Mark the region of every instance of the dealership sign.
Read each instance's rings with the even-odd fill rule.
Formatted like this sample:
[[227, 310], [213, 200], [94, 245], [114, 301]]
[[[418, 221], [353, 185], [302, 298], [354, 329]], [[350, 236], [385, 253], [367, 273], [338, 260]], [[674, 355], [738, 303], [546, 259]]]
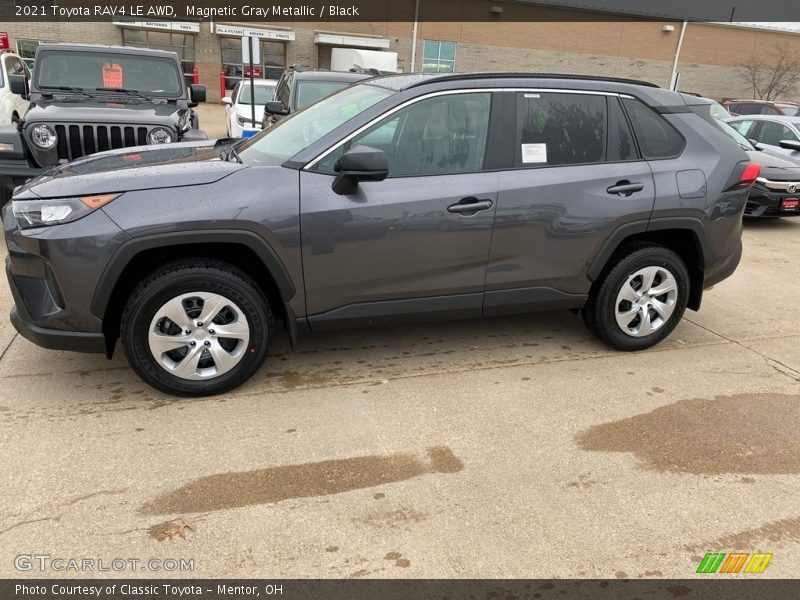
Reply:
[[199, 33], [199, 23], [168, 21], [140, 21], [122, 17], [113, 19], [112, 23], [119, 26], [146, 29], [164, 30], [193, 33]]
[[220, 24], [215, 24], [214, 32], [219, 35], [227, 35], [241, 37], [251, 37], [274, 40], [285, 41], [295, 41], [295, 33], [291, 31], [271, 30]]

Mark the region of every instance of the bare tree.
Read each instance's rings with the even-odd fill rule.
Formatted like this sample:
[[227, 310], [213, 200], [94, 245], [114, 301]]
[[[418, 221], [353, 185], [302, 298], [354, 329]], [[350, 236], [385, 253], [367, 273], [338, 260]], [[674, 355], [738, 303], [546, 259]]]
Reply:
[[756, 47], [748, 60], [737, 67], [737, 73], [745, 80], [752, 90], [753, 98], [772, 101], [794, 93], [796, 87], [800, 81], [800, 60], [786, 42], [777, 42], [768, 54], [758, 52]]

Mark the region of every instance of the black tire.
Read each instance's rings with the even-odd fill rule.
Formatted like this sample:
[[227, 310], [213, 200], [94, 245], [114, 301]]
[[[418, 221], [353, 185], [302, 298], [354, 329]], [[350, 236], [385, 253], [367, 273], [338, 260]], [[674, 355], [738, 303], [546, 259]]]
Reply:
[[[629, 247], [617, 253], [601, 277], [592, 288], [588, 302], [582, 311], [584, 322], [591, 333], [603, 342], [613, 348], [624, 351], [636, 351], [652, 347], [666, 338], [674, 329], [680, 321], [685, 311], [690, 291], [690, 282], [688, 270], [683, 260], [674, 252], [664, 247], [653, 245], [640, 245]], [[677, 285], [677, 296], [672, 314], [660, 327], [650, 334], [642, 337], [635, 337], [627, 333], [618, 325], [615, 314], [618, 295], [630, 277], [638, 271], [648, 267], [663, 267], [673, 276]]]
[[[268, 352], [273, 336], [273, 318], [269, 304], [260, 288], [246, 273], [227, 263], [209, 259], [188, 259], [166, 264], [138, 284], [125, 306], [121, 321], [120, 338], [130, 366], [148, 384], [161, 391], [178, 396], [198, 396], [219, 394], [238, 387], [248, 380], [261, 366]], [[150, 350], [148, 339], [150, 325], [157, 311], [173, 298], [193, 292], [208, 292], [221, 295], [236, 305], [246, 319], [249, 329], [249, 341], [242, 357], [230, 371], [215, 377], [197, 381], [181, 378], [171, 373], [157, 361]]]

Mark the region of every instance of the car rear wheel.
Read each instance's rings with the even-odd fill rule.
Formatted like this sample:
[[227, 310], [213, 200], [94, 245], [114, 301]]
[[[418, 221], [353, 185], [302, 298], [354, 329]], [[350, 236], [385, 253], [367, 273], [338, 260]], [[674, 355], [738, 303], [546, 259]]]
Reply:
[[150, 385], [169, 394], [187, 396], [219, 394], [237, 387], [249, 379], [263, 363], [272, 337], [272, 315], [267, 301], [258, 286], [247, 274], [229, 264], [207, 260], [192, 260], [173, 263], [161, 268], [139, 284], [128, 301], [123, 313], [120, 337], [131, 367]]
[[677, 254], [666, 248], [658, 246], [645, 246], [631, 249], [620, 254], [612, 267], [600, 281], [596, 283], [583, 310], [584, 321], [591, 332], [602, 341], [614, 348], [627, 351], [646, 349], [660, 342], [668, 336], [680, 321], [685, 311], [689, 294], [689, 276], [685, 263]]

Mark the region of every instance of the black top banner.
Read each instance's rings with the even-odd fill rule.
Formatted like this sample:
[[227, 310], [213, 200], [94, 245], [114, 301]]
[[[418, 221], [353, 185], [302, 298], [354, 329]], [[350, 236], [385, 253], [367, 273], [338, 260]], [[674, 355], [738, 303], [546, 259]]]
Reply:
[[60, 21], [163, 20], [203, 21], [216, 20], [259, 23], [336, 22], [468, 22], [615, 21], [632, 19], [725, 22], [800, 22], [800, 3], [796, 0], [624, 0], [324, 0], [143, 0], [0, 0], [0, 22]]

